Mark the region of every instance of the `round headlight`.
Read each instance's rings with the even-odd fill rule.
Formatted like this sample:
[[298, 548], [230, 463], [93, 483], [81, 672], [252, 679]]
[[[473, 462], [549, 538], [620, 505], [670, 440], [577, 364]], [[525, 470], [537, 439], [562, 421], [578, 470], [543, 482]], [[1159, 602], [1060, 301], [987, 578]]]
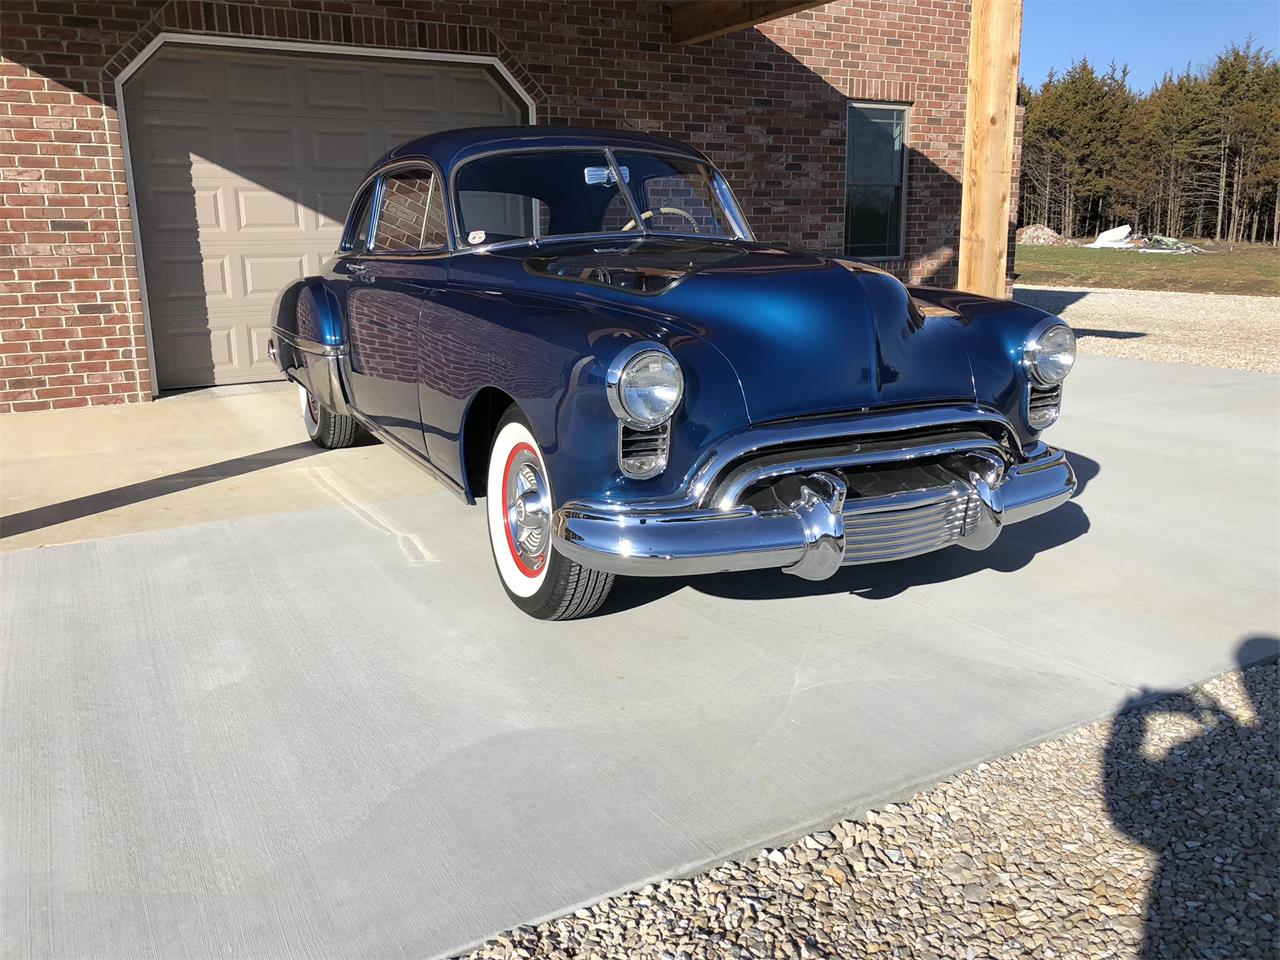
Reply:
[[1033, 375], [1041, 384], [1052, 385], [1061, 382], [1071, 370], [1076, 356], [1076, 342], [1074, 334], [1068, 326], [1058, 323], [1046, 328], [1027, 344], [1027, 354]]
[[627, 351], [616, 360], [609, 377], [610, 401], [616, 415], [622, 420], [643, 428], [656, 427], [673, 415], [682, 397], [683, 389], [683, 378], [679, 365], [671, 354], [655, 344]]

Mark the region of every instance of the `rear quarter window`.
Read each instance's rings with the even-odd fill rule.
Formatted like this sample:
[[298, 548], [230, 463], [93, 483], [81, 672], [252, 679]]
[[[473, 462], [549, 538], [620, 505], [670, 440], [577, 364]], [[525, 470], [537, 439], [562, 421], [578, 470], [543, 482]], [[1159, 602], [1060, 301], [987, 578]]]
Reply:
[[440, 249], [446, 243], [445, 214], [438, 178], [429, 170], [413, 170], [385, 177], [372, 246], [375, 252], [408, 252]]

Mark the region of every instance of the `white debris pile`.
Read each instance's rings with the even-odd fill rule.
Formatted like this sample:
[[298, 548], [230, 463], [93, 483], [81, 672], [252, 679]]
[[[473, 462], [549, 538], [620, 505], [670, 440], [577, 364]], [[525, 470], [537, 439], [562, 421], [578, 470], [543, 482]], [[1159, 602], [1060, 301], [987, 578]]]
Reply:
[[1016, 233], [1016, 242], [1021, 245], [1045, 246], [1078, 245], [1076, 241], [1070, 240], [1061, 236], [1058, 232], [1043, 224], [1031, 224], [1018, 229]]
[[1093, 242], [1083, 245], [1089, 248], [1128, 248], [1133, 246], [1130, 236], [1132, 232], [1132, 225], [1125, 224], [1121, 226], [1101, 232]]
[[1126, 249], [1146, 253], [1185, 254], [1206, 252], [1204, 250], [1186, 241], [1156, 234], [1134, 235], [1132, 225], [1126, 224], [1101, 232], [1093, 242], [1083, 246], [1095, 249]]

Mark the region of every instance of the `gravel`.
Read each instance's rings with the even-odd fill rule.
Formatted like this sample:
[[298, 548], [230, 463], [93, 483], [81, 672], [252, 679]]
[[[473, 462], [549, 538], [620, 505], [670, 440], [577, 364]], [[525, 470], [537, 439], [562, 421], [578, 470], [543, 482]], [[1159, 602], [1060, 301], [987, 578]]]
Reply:
[[1082, 353], [1280, 373], [1280, 299], [1273, 297], [1137, 290], [1015, 286], [1014, 299], [1058, 315], [1075, 329]]
[[690, 879], [671, 880], [604, 900], [560, 918], [501, 934], [469, 955], [474, 960], [501, 958], [851, 958], [1162, 957], [1245, 958], [1274, 956], [1280, 947], [1280, 836], [1277, 832], [1278, 673], [1275, 663], [1229, 674], [1183, 692], [1137, 697], [1120, 716], [973, 769], [916, 796], [740, 863], [730, 862]]

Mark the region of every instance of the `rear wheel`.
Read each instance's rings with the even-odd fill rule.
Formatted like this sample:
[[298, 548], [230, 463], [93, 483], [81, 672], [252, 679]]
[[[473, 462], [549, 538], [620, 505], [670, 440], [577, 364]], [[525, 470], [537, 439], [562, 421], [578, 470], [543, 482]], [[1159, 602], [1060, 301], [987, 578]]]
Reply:
[[486, 509], [492, 553], [501, 582], [512, 602], [527, 614], [542, 620], [566, 620], [590, 615], [603, 604], [613, 584], [613, 575], [585, 567], [557, 553], [552, 543], [551, 524], [554, 502], [542, 454], [523, 416], [514, 407], [502, 418], [490, 453], [486, 489]]
[[303, 419], [309, 437], [316, 445], [330, 449], [350, 446], [357, 439], [359, 427], [354, 417], [338, 414], [324, 408], [308, 390], [300, 384], [298, 388]]

